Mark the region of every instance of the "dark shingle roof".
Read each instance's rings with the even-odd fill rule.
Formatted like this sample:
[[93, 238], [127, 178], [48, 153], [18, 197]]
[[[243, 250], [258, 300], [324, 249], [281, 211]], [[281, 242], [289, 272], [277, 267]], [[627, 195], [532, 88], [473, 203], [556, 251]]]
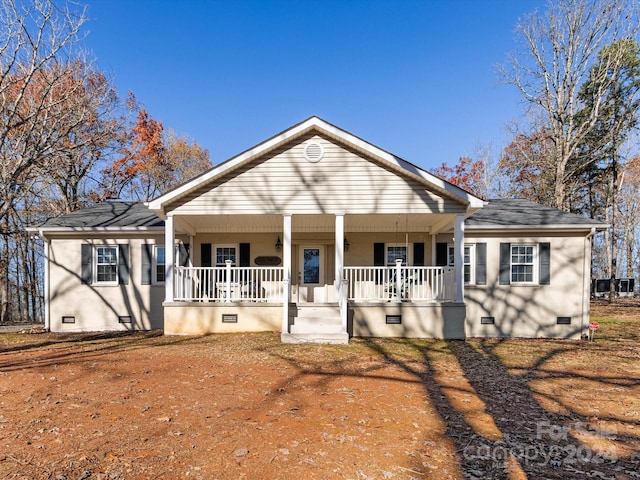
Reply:
[[[563, 227], [588, 227], [604, 228], [606, 225], [598, 221], [521, 199], [494, 199], [488, 201], [488, 204], [465, 220], [465, 226], [469, 228], [490, 228]], [[73, 228], [85, 229], [118, 228], [163, 227], [165, 222], [147, 208], [144, 203], [138, 202], [108, 201], [87, 207], [69, 214], [50, 219], [38, 228], [44, 229]]]
[[606, 225], [598, 221], [551, 207], [542, 205], [523, 199], [495, 199], [489, 200], [486, 206], [465, 220], [465, 227], [482, 227], [486, 228], [493, 227], [499, 228], [504, 227], [516, 228], [521, 227], [554, 227], [559, 226], [604, 228]]
[[47, 220], [40, 228], [48, 229], [53, 228], [91, 228], [136, 227], [163, 227], [165, 222], [149, 210], [145, 204], [140, 202], [107, 201], [95, 205], [86, 207], [74, 212], [58, 217]]

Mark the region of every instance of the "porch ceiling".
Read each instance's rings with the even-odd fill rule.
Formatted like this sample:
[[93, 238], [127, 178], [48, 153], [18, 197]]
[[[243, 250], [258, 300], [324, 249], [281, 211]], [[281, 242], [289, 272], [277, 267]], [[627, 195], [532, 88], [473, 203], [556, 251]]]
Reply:
[[[345, 232], [423, 232], [434, 234], [453, 229], [455, 214], [440, 214], [418, 215], [414, 214], [380, 215], [362, 215], [345, 215]], [[272, 215], [260, 214], [258, 215], [200, 215], [174, 216], [176, 232], [193, 234], [202, 233], [231, 232], [246, 232], [250, 233], [283, 232], [283, 217], [279, 215]], [[321, 215], [292, 215], [292, 231], [297, 232], [333, 232], [335, 228], [335, 214], [323, 214]]]

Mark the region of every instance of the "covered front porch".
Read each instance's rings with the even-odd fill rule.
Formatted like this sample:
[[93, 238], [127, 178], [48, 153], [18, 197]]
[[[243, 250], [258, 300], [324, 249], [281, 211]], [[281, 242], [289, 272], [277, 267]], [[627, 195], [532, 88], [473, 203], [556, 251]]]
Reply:
[[[347, 343], [349, 336], [399, 336], [464, 338], [464, 307], [463, 276], [464, 216], [460, 214], [406, 215], [366, 215], [293, 214], [289, 215], [213, 215], [209, 216], [167, 215], [164, 245], [182, 245], [186, 248], [166, 249], [164, 314], [166, 332], [181, 334], [252, 331], [280, 331], [284, 342], [304, 342]], [[443, 243], [448, 246], [445, 265], [438, 257], [437, 247]], [[187, 252], [187, 258], [177, 258], [180, 251]]]

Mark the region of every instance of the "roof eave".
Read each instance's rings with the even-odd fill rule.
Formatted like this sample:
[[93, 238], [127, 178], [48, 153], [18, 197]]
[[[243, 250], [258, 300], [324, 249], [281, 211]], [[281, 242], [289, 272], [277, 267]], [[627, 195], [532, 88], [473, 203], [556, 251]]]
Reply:
[[27, 227], [25, 231], [32, 233], [58, 234], [62, 235], [67, 234], [71, 235], [79, 233], [107, 233], [120, 232], [133, 233], [137, 232], [141, 233], [152, 232], [160, 233], [165, 231], [165, 226], [122, 226], [100, 227]]
[[593, 224], [585, 224], [581, 225], [573, 224], [562, 224], [540, 225], [465, 225], [465, 231], [469, 232], [478, 231], [488, 232], [489, 231], [527, 231], [538, 230], [562, 232], [570, 232], [583, 231], [590, 232], [593, 228], [597, 231], [603, 231], [609, 228], [608, 224], [595, 223]]

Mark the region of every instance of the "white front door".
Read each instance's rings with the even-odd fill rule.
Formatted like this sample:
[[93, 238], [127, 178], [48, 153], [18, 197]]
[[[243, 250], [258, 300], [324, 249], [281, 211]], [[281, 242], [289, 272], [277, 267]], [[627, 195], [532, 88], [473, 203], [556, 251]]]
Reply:
[[298, 289], [300, 302], [326, 302], [324, 274], [325, 248], [323, 245], [301, 245], [299, 248], [299, 270], [298, 274], [299, 282]]

